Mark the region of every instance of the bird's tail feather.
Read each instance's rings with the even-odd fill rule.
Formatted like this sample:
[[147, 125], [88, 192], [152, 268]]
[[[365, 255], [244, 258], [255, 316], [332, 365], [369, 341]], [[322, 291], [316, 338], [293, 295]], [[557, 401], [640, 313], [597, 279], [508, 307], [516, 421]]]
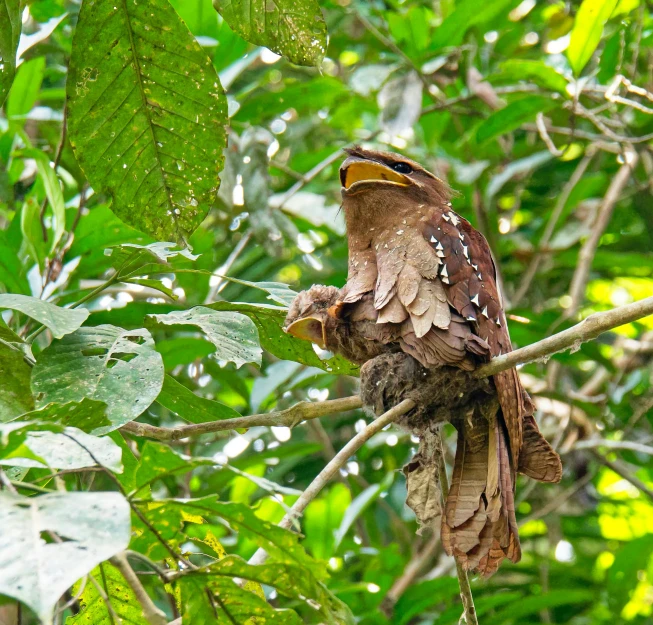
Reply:
[[504, 557], [517, 562], [521, 557], [514, 505], [514, 475], [511, 464], [508, 440], [500, 410], [495, 410], [490, 414], [476, 406], [458, 425], [458, 441], [451, 485], [442, 520], [442, 542], [447, 553], [455, 556], [464, 568], [481, 574], [486, 577], [494, 574]]

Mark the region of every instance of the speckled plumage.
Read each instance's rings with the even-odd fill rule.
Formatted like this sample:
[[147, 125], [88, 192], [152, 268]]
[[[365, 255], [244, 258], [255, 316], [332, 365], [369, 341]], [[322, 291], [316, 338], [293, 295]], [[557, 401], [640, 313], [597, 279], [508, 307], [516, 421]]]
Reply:
[[[373, 358], [384, 364], [365, 365], [362, 371], [362, 397], [372, 405], [386, 407], [388, 396], [374, 398], [374, 386], [365, 386], [370, 371], [392, 370], [397, 381], [383, 385], [397, 401], [402, 392], [411, 397], [420, 386], [429, 389], [422, 398], [428, 397], [452, 367], [471, 372], [479, 363], [512, 350], [490, 248], [482, 235], [451, 208], [449, 187], [418, 164], [396, 154], [353, 148], [340, 171], [349, 248], [349, 275], [343, 290], [331, 292], [323, 323], [326, 346], [362, 364]], [[520, 551], [514, 507], [515, 472], [519, 470], [536, 479], [558, 481], [561, 474], [559, 458], [538, 432], [531, 403], [514, 369], [493, 376], [494, 389], [479, 394], [460, 385], [462, 401], [440, 399], [439, 409], [446, 408], [459, 436], [451, 488], [442, 519], [442, 541], [447, 552], [455, 554], [464, 567], [490, 576], [504, 557], [519, 561]], [[395, 352], [407, 353], [428, 371], [438, 370], [438, 374], [418, 375], [416, 379], [401, 380], [401, 374], [411, 367], [396, 358]], [[435, 422], [438, 406], [425, 402]], [[301, 318], [296, 310], [288, 319]]]

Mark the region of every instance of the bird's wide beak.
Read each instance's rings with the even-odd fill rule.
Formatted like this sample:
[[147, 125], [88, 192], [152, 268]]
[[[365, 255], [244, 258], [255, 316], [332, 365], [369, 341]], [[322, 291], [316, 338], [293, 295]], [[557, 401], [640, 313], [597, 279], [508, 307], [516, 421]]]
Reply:
[[358, 183], [381, 182], [406, 187], [411, 184], [410, 179], [406, 176], [395, 171], [383, 164], [378, 162], [357, 158], [359, 157], [348, 157], [341, 167], [340, 172], [341, 183], [344, 189], [353, 191], [352, 187]]
[[322, 349], [326, 349], [326, 344], [325, 327], [323, 321], [317, 317], [312, 316], [296, 320], [285, 329], [285, 332], [303, 340], [307, 340], [316, 344]]

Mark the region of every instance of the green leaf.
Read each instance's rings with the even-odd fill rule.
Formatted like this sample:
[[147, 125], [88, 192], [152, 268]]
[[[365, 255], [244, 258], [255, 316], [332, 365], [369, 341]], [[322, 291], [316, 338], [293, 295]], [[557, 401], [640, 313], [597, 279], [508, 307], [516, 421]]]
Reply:
[[76, 428], [66, 427], [63, 433], [47, 431], [29, 431], [22, 445], [0, 459], [0, 464], [8, 466], [44, 468], [67, 470], [71, 470], [100, 465], [105, 467], [116, 473], [121, 473], [123, 469], [121, 462], [121, 450], [109, 437], [98, 437], [87, 434]]
[[[263, 599], [253, 592], [239, 586], [231, 579], [204, 573], [196, 573], [180, 578], [176, 584], [181, 593], [182, 613], [182, 622], [189, 623], [219, 625], [253, 625], [258, 622], [267, 625], [301, 625], [301, 621], [295, 612], [288, 610], [275, 610]], [[212, 602], [207, 598], [207, 589], [212, 597]]]
[[[181, 468], [185, 471], [192, 470], [197, 464], [183, 458], [168, 446], [150, 441], [146, 441], [141, 451], [140, 460], [136, 473], [135, 488], [136, 493], [144, 486], [150, 484], [156, 479], [163, 476], [178, 472]], [[208, 464], [212, 462], [209, 460], [202, 460]]]
[[165, 367], [168, 371], [179, 365], [189, 364], [198, 359], [204, 358], [215, 352], [216, 348], [213, 344], [202, 338], [185, 337], [181, 338], [175, 338], [157, 341], [156, 345], [156, 349], [162, 356]]
[[82, 328], [59, 341], [55, 341], [40, 354], [32, 374], [32, 389], [39, 397], [38, 406], [51, 402], [79, 401], [85, 397], [107, 402], [107, 416], [113, 424], [109, 427], [101, 428], [97, 433], [105, 433], [121, 426], [137, 417], [152, 403], [159, 393], [163, 384], [164, 370], [161, 356], [154, 349], [154, 341], [146, 329], [128, 330], [109, 325], [102, 325], [91, 328]]
[[168, 375], [166, 375], [160, 394], [157, 398], [157, 402], [183, 419], [191, 423], [204, 423], [224, 419], [240, 417], [240, 413], [233, 409], [219, 402], [200, 397]]
[[508, 133], [534, 118], [538, 112], [545, 113], [559, 105], [554, 99], [541, 96], [528, 96], [513, 101], [504, 108], [494, 112], [479, 126], [476, 135], [476, 140], [481, 144], [499, 135]]
[[566, 97], [569, 97], [567, 91], [568, 81], [559, 73], [553, 68], [543, 62], [538, 60], [511, 59], [501, 63], [499, 72], [490, 77], [491, 82], [515, 82], [525, 80], [530, 81], [543, 88], [557, 92]]
[[287, 308], [264, 304], [217, 302], [207, 306], [214, 310], [230, 310], [239, 312], [251, 318], [257, 326], [262, 347], [275, 356], [281, 359], [294, 361], [309, 366], [313, 366], [332, 373], [358, 376], [358, 367], [341, 356], [335, 356], [322, 361], [315, 352], [310, 342], [304, 341], [285, 333], [282, 328], [287, 312]]
[[618, 0], [583, 0], [575, 18], [569, 45], [567, 49], [567, 55], [574, 74], [578, 76], [591, 58], [601, 39], [604, 27], [616, 7]]
[[218, 312], [206, 307], [199, 306], [185, 311], [175, 311], [165, 314], [155, 314], [147, 316], [146, 321], [167, 325], [191, 325], [200, 328], [206, 336], [216, 347], [215, 359], [236, 363], [237, 368], [246, 363], [252, 362], [260, 365], [262, 351], [260, 347], [257, 329], [254, 323], [244, 315], [232, 312]]
[[494, 0], [490, 2], [479, 2], [479, 0], [464, 0], [457, 3], [455, 9], [442, 23], [436, 30], [431, 40], [430, 50], [434, 51], [444, 47], [454, 47], [462, 43], [468, 30], [474, 26], [481, 26], [490, 21], [500, 14], [506, 14], [515, 6], [519, 4], [519, 0]]
[[81, 308], [76, 309], [62, 308], [51, 303], [34, 297], [15, 294], [0, 294], [0, 309], [9, 309], [19, 311], [48, 327], [51, 331], [54, 337], [58, 339], [77, 330], [82, 325], [89, 315], [89, 310]]
[[301, 65], [316, 66], [320, 64], [325, 55], [327, 43], [326, 39], [327, 33], [326, 25], [317, 0], [277, 0], [271, 3], [264, 0], [213, 0], [213, 5], [233, 30], [251, 43], [267, 47], [275, 52], [288, 58], [291, 62]]
[[167, 1], [143, 0], [136, 2], [97, 0], [93, 4], [83, 2], [74, 36], [67, 87], [69, 136], [79, 163], [93, 186], [113, 197], [112, 209], [122, 220], [160, 240], [184, 241], [197, 228], [212, 206], [219, 184], [218, 174], [223, 164], [222, 149], [225, 145], [226, 98], [210, 60]]
[[59, 180], [55, 171], [50, 165], [50, 160], [48, 156], [40, 150], [32, 148], [26, 148], [19, 152], [19, 156], [32, 158], [36, 161], [36, 165], [39, 176], [42, 180], [48, 202], [53, 214], [55, 226], [54, 231], [54, 235], [50, 241], [50, 251], [54, 250], [64, 233], [65, 229], [65, 205], [63, 192]]
[[[120, 618], [123, 625], [149, 625], [148, 621], [143, 615], [143, 610], [134, 592], [117, 568], [108, 563], [104, 562], [91, 572], [95, 580], [104, 592], [115, 614]], [[110, 625], [114, 623], [114, 619], [105, 600], [97, 589], [95, 584], [88, 580], [84, 586], [81, 596], [79, 597], [80, 611], [66, 620], [66, 625]], [[78, 582], [73, 589], [73, 595], [77, 595], [81, 588], [81, 582]]]
[[278, 282], [254, 282], [233, 278], [226, 276], [220, 276], [225, 280], [264, 291], [268, 293], [267, 299], [271, 300], [280, 305], [288, 308], [298, 294], [294, 291], [286, 284]]
[[6, 422], [34, 408], [34, 400], [30, 390], [30, 384], [31, 368], [26, 362], [22, 353], [0, 342], [0, 422]]
[[20, 415], [21, 421], [38, 421], [56, 423], [65, 426], [74, 427], [88, 433], [92, 433], [111, 424], [105, 414], [107, 405], [103, 402], [85, 398], [78, 402], [69, 402], [64, 404], [56, 403], [49, 403], [41, 408]]
[[21, 229], [24, 239], [24, 244], [33, 260], [36, 264], [37, 263], [42, 273], [45, 266], [45, 259], [47, 255], [47, 247], [43, 237], [43, 233], [40, 220], [40, 208], [34, 196], [30, 195], [26, 199], [21, 212]]
[[22, 23], [20, 5], [20, 0], [0, 0], [0, 68], [0, 106], [2, 106], [8, 94], [15, 76], [16, 64], [16, 51], [20, 37]]
[[287, 597], [304, 601], [310, 600], [310, 606], [326, 618], [326, 623], [337, 625], [344, 623], [355, 622], [348, 608], [302, 567], [285, 563], [270, 563], [255, 566], [249, 564], [237, 556], [230, 555], [221, 559], [209, 568], [208, 573], [240, 578], [271, 586]]
[[16, 73], [13, 84], [7, 100], [6, 106], [7, 116], [10, 118], [19, 118], [27, 115], [32, 109], [38, 97], [44, 75], [46, 59], [41, 56], [25, 62], [21, 64]]
[[[69, 587], [101, 562], [128, 547], [131, 531], [129, 503], [116, 492], [72, 493], [54, 493], [36, 497], [24, 497], [5, 492], [0, 492], [0, 526], [3, 530], [0, 534], [0, 593], [15, 598], [33, 609], [42, 621], [49, 622], [52, 610], [56, 602]], [[50, 531], [64, 537], [65, 541], [46, 544], [41, 535]]]

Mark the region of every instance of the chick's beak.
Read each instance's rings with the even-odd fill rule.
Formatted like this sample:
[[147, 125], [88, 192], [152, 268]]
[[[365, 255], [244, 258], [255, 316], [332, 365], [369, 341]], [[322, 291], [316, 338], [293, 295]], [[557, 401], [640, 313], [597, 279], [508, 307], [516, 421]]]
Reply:
[[289, 334], [297, 338], [315, 343], [322, 349], [326, 349], [326, 345], [325, 326], [323, 320], [316, 316], [312, 316], [296, 320], [283, 330]]
[[382, 163], [374, 161], [362, 159], [355, 157], [348, 157], [340, 168], [340, 178], [343, 189], [350, 190], [358, 183], [380, 182], [388, 184], [406, 187], [411, 184], [411, 180], [406, 176], [395, 171], [389, 167]]

